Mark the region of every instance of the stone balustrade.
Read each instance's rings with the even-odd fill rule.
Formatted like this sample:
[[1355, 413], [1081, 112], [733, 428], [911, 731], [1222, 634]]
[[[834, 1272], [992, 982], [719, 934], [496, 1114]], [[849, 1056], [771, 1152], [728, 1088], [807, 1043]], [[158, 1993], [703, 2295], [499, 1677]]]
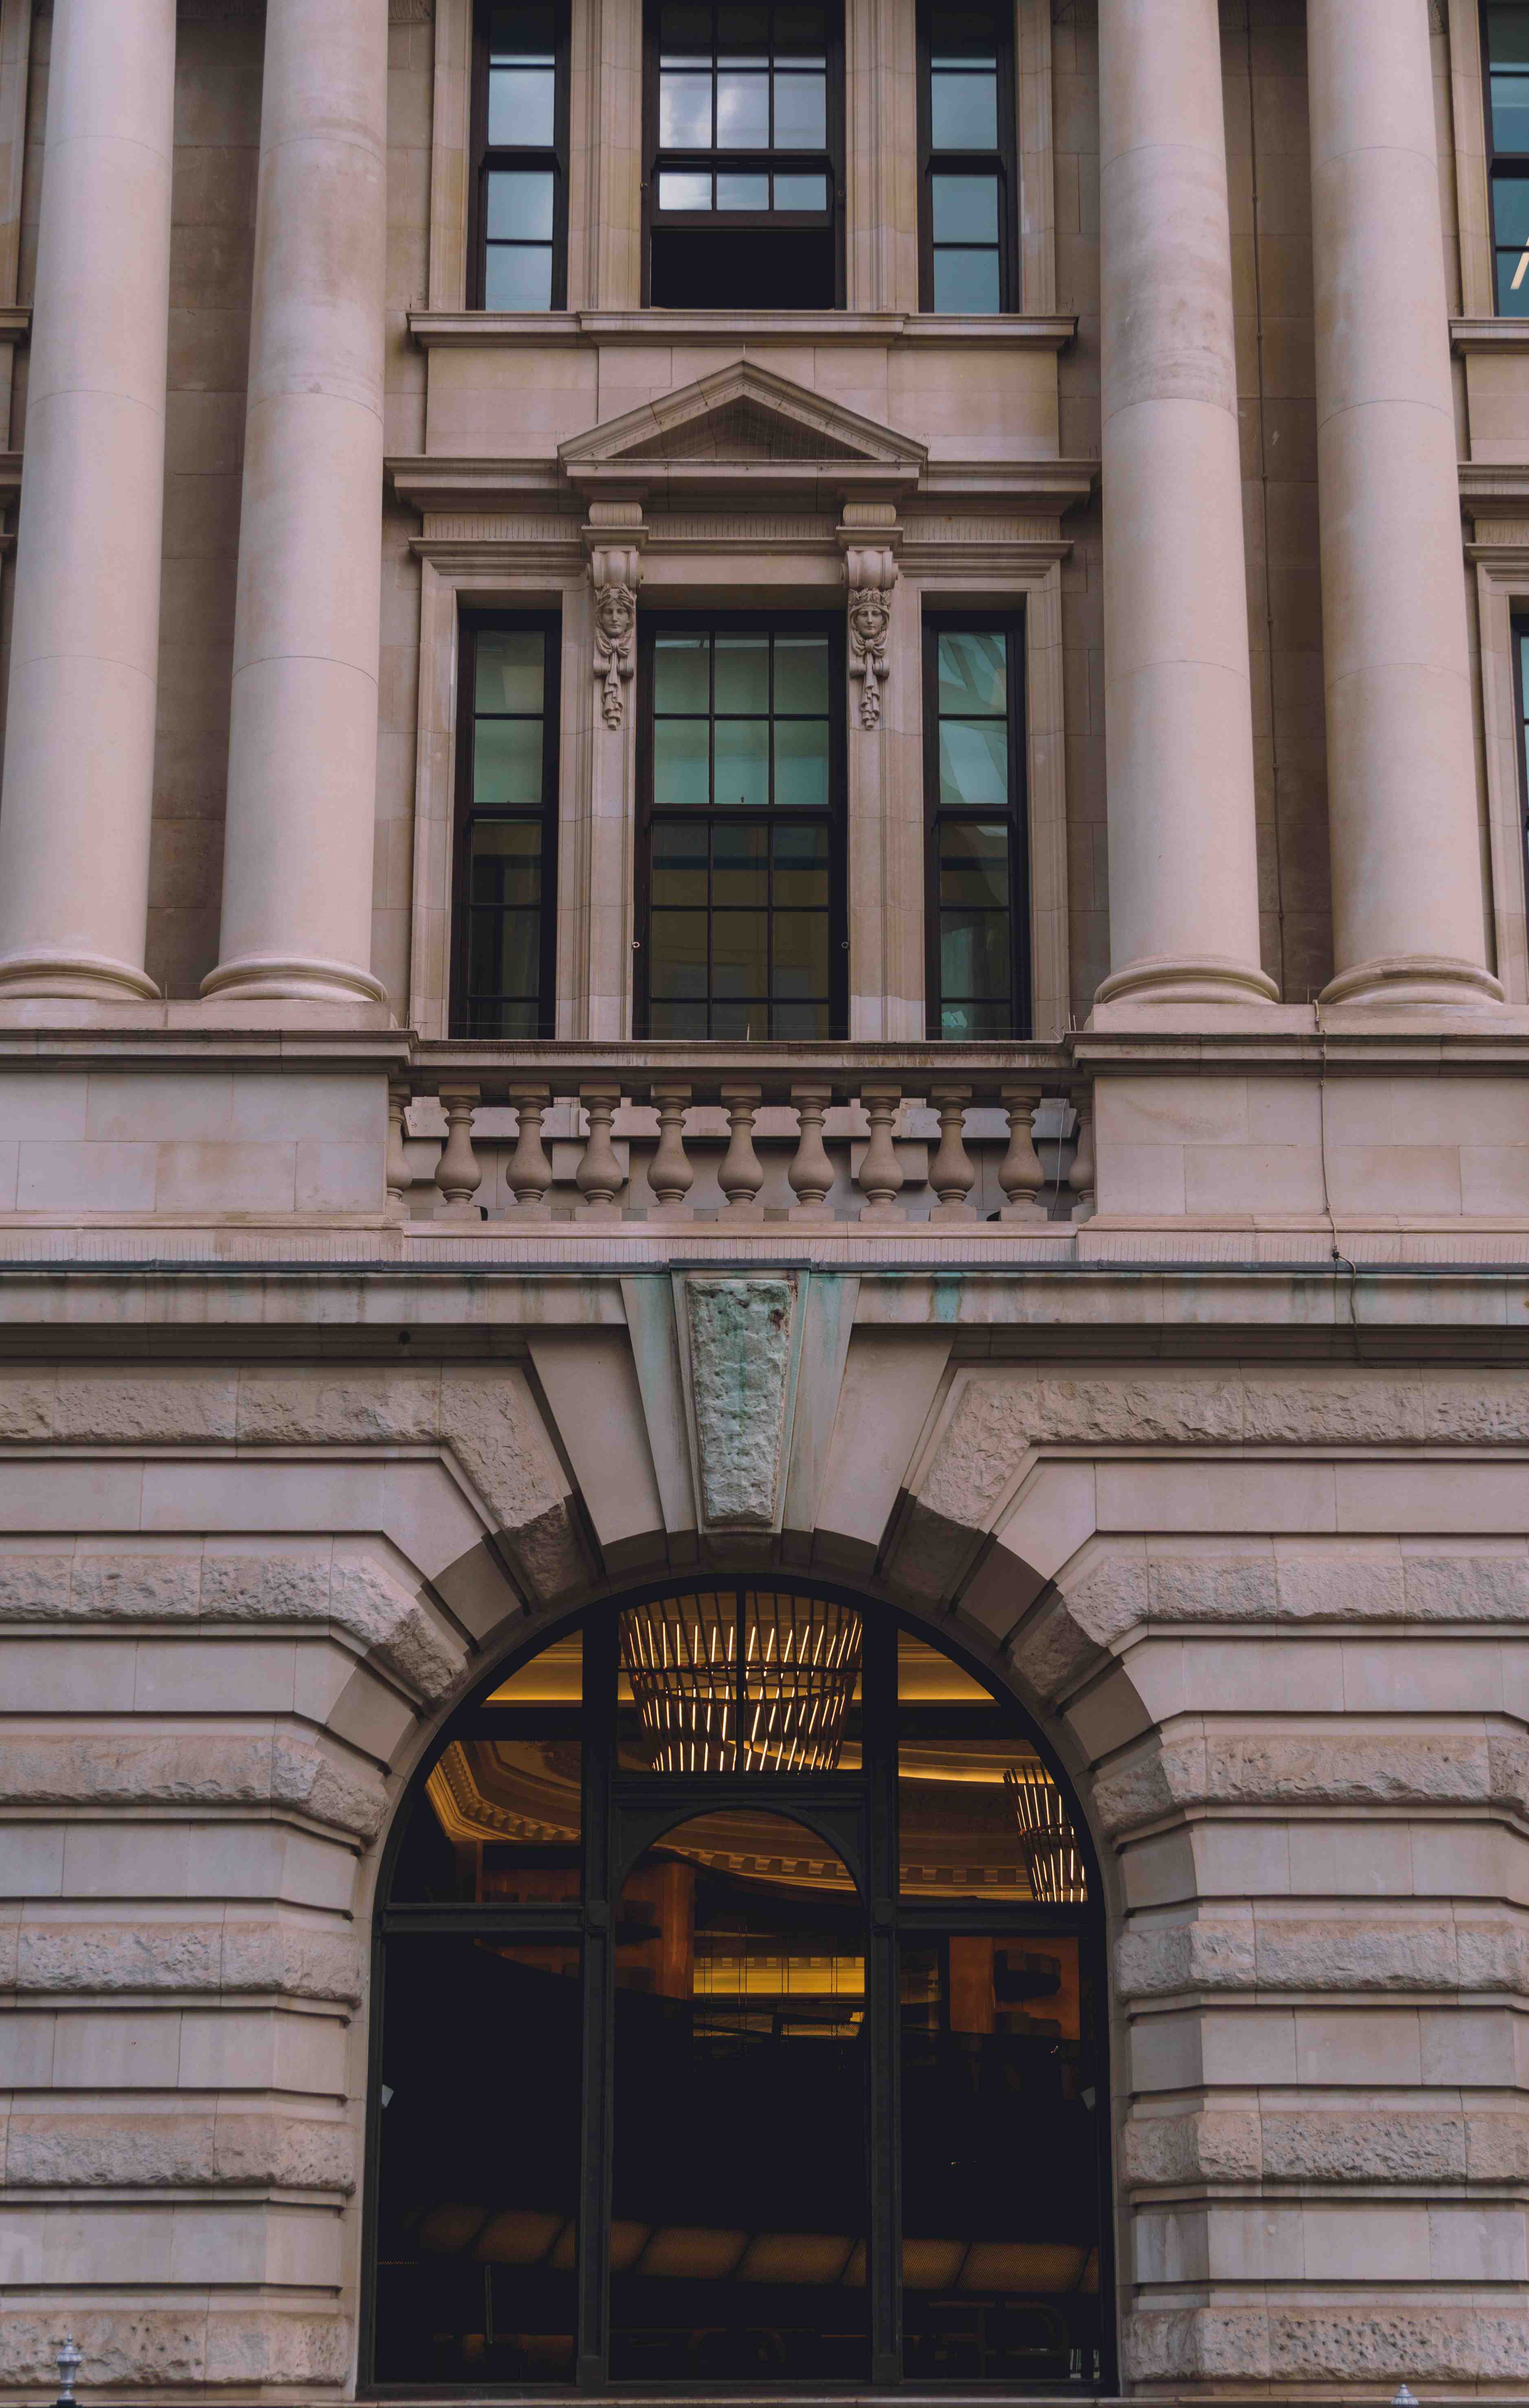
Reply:
[[779, 1223], [828, 1229], [836, 1224], [965, 1226], [980, 1221], [1032, 1226], [1085, 1216], [1093, 1203], [1087, 1089], [1071, 1068], [1032, 1067], [1006, 1047], [1006, 1068], [953, 1049], [834, 1048], [830, 1062], [804, 1064], [804, 1049], [652, 1048], [520, 1048], [511, 1067], [504, 1049], [420, 1047], [420, 1067], [391, 1081], [387, 1211], [393, 1221], [682, 1225], [702, 1220], [741, 1231]]

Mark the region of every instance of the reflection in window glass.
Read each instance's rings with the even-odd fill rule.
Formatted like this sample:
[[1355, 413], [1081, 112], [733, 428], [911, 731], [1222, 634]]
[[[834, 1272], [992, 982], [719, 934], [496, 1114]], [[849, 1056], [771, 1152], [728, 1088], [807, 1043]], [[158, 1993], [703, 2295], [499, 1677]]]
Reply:
[[550, 902], [545, 852], [552, 767], [547, 712], [549, 635], [544, 627], [478, 628], [470, 640], [474, 665], [470, 740], [471, 794], [465, 817], [460, 943], [462, 1010], [468, 1035], [530, 1038], [542, 1034], [550, 997], [543, 995], [546, 911]]
[[[659, 208], [664, 213], [707, 211], [716, 209], [766, 213], [772, 208], [771, 153], [826, 153], [828, 141], [826, 23], [822, 7], [814, 6], [728, 6], [665, 5], [660, 11], [658, 91]], [[823, 174], [775, 176], [772, 207], [777, 212], [825, 212], [830, 205], [829, 178]], [[714, 187], [699, 158], [667, 163], [664, 153], [754, 153], [756, 170], [719, 170]], [[693, 171], [693, 181], [679, 173], [682, 165]]]
[[1495, 260], [1496, 309], [1504, 316], [1529, 316], [1529, 7], [1524, 0], [1488, 0], [1485, 15], [1488, 95], [1487, 122], [1490, 150]]
[[524, 0], [522, 6], [492, 8], [488, 13], [485, 143], [480, 189], [483, 307], [493, 309], [543, 311], [553, 306], [556, 280], [556, 223], [558, 205], [558, 68], [555, 11], [549, 0]]
[[1009, 632], [997, 628], [933, 630], [934, 789], [931, 799], [932, 974], [937, 994], [940, 1036], [994, 1039], [1024, 1032], [1028, 1001], [1019, 994], [1016, 969], [1013, 743], [1008, 703]]
[[992, 314], [1004, 308], [1003, 230], [1008, 206], [1006, 179], [1013, 172], [1005, 155], [1013, 142], [1001, 86], [1007, 54], [996, 13], [989, 9], [936, 9], [930, 6], [924, 107], [927, 130], [923, 201], [928, 248], [924, 306], [941, 312]]
[[640, 1858], [624, 1884], [618, 1914], [611, 2311], [613, 2378], [694, 2383], [764, 2378], [855, 2381], [866, 2372], [866, 2054], [862, 2038], [865, 2006], [864, 1913], [845, 1866], [816, 1833], [781, 1816], [737, 1811], [685, 1823]]

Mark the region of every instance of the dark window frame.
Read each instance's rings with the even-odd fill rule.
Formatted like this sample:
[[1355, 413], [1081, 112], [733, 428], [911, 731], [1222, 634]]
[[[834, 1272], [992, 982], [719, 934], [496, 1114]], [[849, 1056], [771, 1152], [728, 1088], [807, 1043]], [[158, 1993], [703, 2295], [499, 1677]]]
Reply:
[[[663, 150], [660, 141], [660, 23], [662, 0], [645, 0], [643, 24], [641, 229], [641, 302], [650, 308], [654, 232], [676, 231], [724, 240], [728, 235], [786, 234], [828, 231], [834, 247], [834, 308], [846, 307], [846, 153], [843, 0], [825, 0], [825, 145], [823, 150]], [[659, 173], [664, 170], [761, 172], [799, 167], [809, 172], [822, 163], [829, 180], [828, 208], [823, 212], [790, 211], [663, 212], [659, 207]]]
[[487, 238], [486, 186], [493, 169], [550, 166], [553, 173], [554, 202], [550, 312], [566, 308], [569, 197], [571, 0], [552, 0], [554, 26], [554, 139], [552, 147], [491, 146], [488, 139], [490, 23], [496, 0], [475, 0], [472, 31], [472, 76], [470, 126], [471, 165], [468, 213], [468, 308], [480, 311], [486, 308]]
[[992, 822], [993, 809], [967, 805], [942, 806], [939, 797], [938, 638], [943, 632], [1001, 632], [1005, 634], [1009, 767], [1009, 873], [1010, 970], [1015, 1025], [1007, 1041], [1028, 1041], [1034, 1031], [1035, 1010], [1031, 908], [1032, 875], [1027, 769], [1025, 617], [1022, 607], [1005, 611], [934, 611], [924, 617], [922, 637], [926, 1030], [930, 1039], [942, 1040], [942, 1012], [939, 871], [939, 830], [947, 822]]
[[997, 173], [999, 184], [999, 313], [1013, 313], [1021, 308], [1019, 238], [1020, 176], [1016, 96], [1016, 67], [1012, 0], [994, 8], [997, 58], [997, 150], [993, 151], [934, 150], [932, 108], [932, 23], [937, 0], [919, 0], [916, 22], [920, 313], [936, 312], [932, 179], [936, 172]]
[[[654, 647], [656, 636], [677, 631], [821, 633], [829, 637], [829, 805], [826, 812], [791, 808], [698, 807], [690, 810], [665, 810], [661, 815], [700, 824], [827, 824], [830, 869], [829, 938], [831, 1038], [847, 1037], [849, 980], [848, 924], [848, 782], [846, 625], [842, 614], [677, 610], [640, 615], [636, 683], [638, 716], [634, 1031], [644, 1039], [649, 1035], [650, 1005], [651, 869], [654, 765]], [[730, 1041], [707, 1038], [695, 1043]]]
[[[471, 832], [476, 819], [538, 823], [542, 829], [538, 1038], [552, 1038], [556, 1032], [557, 898], [562, 621], [558, 611], [476, 610], [461, 614], [458, 631], [458, 665], [452, 850], [449, 1028], [453, 1037], [467, 1037], [470, 903], [468, 885]], [[539, 806], [476, 803], [473, 795], [477, 643], [482, 633], [540, 631], [546, 642], [543, 705], [542, 796]]]
[[1516, 772], [1520, 824], [1521, 863], [1529, 888], [1529, 725], [1524, 718], [1529, 700], [1523, 671], [1523, 645], [1529, 641], [1529, 595], [1520, 605], [1511, 609], [1509, 619], [1516, 722], [1515, 732]]
[[[580, 1939], [584, 2058], [580, 2133], [580, 2227], [600, 2239], [579, 2256], [576, 2379], [545, 2386], [551, 2397], [602, 2396], [644, 2386], [611, 2382], [608, 2273], [617, 1910], [626, 1875], [645, 1850], [699, 1812], [757, 1809], [790, 1815], [813, 1829], [843, 1856], [864, 1901], [869, 2039], [868, 2256], [869, 2371], [860, 2395], [889, 2399], [947, 2387], [904, 2372], [902, 2318], [899, 1948], [976, 1929], [1009, 1938], [1074, 1933], [1096, 2005], [1093, 2029], [1099, 2112], [1095, 2114], [1099, 2325], [1096, 2379], [1076, 2385], [1079, 2401], [1112, 2396], [1118, 2386], [1109, 1965], [1103, 1882], [1097, 1855], [1068, 1776], [1048, 1743], [990, 1670], [944, 1627], [936, 1636], [915, 1620], [843, 1584], [813, 1577], [811, 1594], [852, 1606], [865, 1617], [861, 1770], [829, 1775], [702, 1774], [683, 1777], [620, 1770], [618, 1760], [618, 1616], [625, 1607], [675, 1594], [672, 1576], [560, 1617], [507, 1655], [439, 1728], [392, 1822], [379, 1863], [371, 1940], [357, 2397], [379, 2400], [417, 2398], [419, 2383], [380, 2383], [376, 2369], [385, 1948], [390, 1940], [422, 1942], [434, 1933]], [[430, 1774], [454, 1739], [508, 1735], [507, 1710], [487, 1705], [493, 1691], [552, 1642], [578, 1630], [583, 1635], [583, 1701], [560, 1716], [583, 1748], [583, 1885], [577, 1903], [392, 1905], [393, 1871]], [[897, 1698], [896, 1637], [902, 1629], [934, 1644], [981, 1686], [1040, 1758], [1067, 1802], [1089, 1887], [1087, 1903], [925, 1901], [903, 1896], [899, 1881], [897, 1739], [950, 1736], [951, 1713], [938, 1706], [902, 1705]], [[1022, 2398], [1029, 2385], [955, 2380], [950, 2391]], [[762, 2379], [748, 2385], [749, 2397], [789, 2400], [803, 2387]], [[712, 1592], [755, 1585], [757, 1573], [707, 1578]], [[715, 2395], [715, 2383], [664, 2383], [669, 2392]], [[558, 1710], [526, 1709], [540, 1732], [558, 1726]], [[481, 2397], [481, 2384], [454, 2386], [438, 2397]], [[1033, 2386], [1055, 2398], [1054, 2380]]]

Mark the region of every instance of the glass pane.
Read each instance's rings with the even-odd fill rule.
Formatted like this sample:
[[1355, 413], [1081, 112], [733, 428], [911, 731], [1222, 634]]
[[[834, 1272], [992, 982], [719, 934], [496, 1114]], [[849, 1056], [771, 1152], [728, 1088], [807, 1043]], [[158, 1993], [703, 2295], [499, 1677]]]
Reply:
[[953, 998], [1005, 999], [1010, 993], [1011, 953], [1008, 915], [1002, 912], [972, 912], [944, 909], [940, 915], [940, 976], [942, 996]]
[[554, 1641], [500, 1684], [489, 1698], [489, 1704], [582, 1704], [582, 1633], [577, 1631]]
[[473, 908], [468, 920], [468, 990], [472, 996], [535, 998], [538, 991], [541, 924], [538, 911]]
[[829, 944], [827, 917], [825, 913], [782, 911], [778, 909], [773, 918], [770, 992], [777, 999], [807, 1000], [826, 996], [829, 984]]
[[1497, 252], [1497, 313], [1504, 316], [1518, 316], [1529, 314], [1529, 245], [1524, 248]]
[[709, 173], [664, 170], [659, 176], [659, 208], [664, 210], [708, 211], [712, 205], [712, 180]]
[[1529, 152], [1529, 73], [1522, 72], [1493, 73], [1491, 81], [1493, 148], [1500, 151]]
[[658, 635], [654, 652], [655, 708], [659, 712], [706, 712], [709, 707], [709, 637], [706, 635]]
[[708, 1033], [707, 1006], [705, 1002], [680, 1002], [653, 1000], [650, 1007], [650, 1032], [654, 1038], [677, 1039], [705, 1039]]
[[655, 910], [650, 916], [649, 987], [653, 997], [673, 1000], [704, 1000], [707, 991], [707, 918], [703, 912]]
[[578, 1739], [536, 1732], [535, 1710], [528, 1714], [519, 1707], [505, 1713], [506, 1735], [489, 1740], [454, 1741], [447, 1747], [410, 1814], [388, 1894], [393, 1903], [467, 1902], [554, 1905], [575, 1903], [581, 1894], [581, 1750]]
[[712, 43], [711, 14], [709, 7], [692, 5], [692, 0], [666, 0], [661, 14], [661, 56], [664, 64], [709, 62]]
[[735, 172], [719, 172], [717, 179], [717, 207], [719, 210], [761, 211], [769, 208], [769, 180], [766, 175]]
[[494, 171], [489, 175], [486, 200], [486, 223], [488, 237], [550, 242], [553, 233], [553, 175], [550, 169]]
[[539, 630], [482, 630], [476, 638], [475, 704], [479, 711], [541, 712], [543, 700], [545, 638]]
[[765, 713], [769, 708], [769, 638], [764, 634], [719, 634], [715, 640], [715, 708], [718, 713]]
[[499, 310], [545, 310], [551, 307], [552, 248], [549, 246], [489, 244], [485, 265], [485, 308]]
[[767, 830], [761, 826], [723, 825], [715, 828], [713, 838], [713, 873], [712, 900], [721, 908], [762, 908], [767, 903]]
[[491, 67], [489, 78], [488, 142], [493, 147], [551, 148], [555, 138], [554, 114], [555, 71], [550, 66]]
[[[436, 1936], [390, 1940], [384, 1956], [379, 2157], [377, 2372], [382, 2383], [447, 2386], [571, 2381], [574, 2372], [575, 2268], [582, 2024], [579, 1942], [515, 1944], [504, 1938], [467, 1939]], [[508, 2061], [536, 2066], [537, 2079], [527, 2084], [485, 2080], [485, 2069]]]
[[826, 907], [829, 900], [829, 838], [826, 827], [778, 824], [773, 831], [774, 898], [778, 907]]
[[1007, 910], [1009, 905], [1008, 834], [1006, 824], [945, 823], [939, 832], [939, 895], [942, 905]]
[[769, 81], [767, 74], [720, 68], [717, 79], [717, 124], [716, 144], [719, 149], [763, 150], [769, 145]]
[[829, 709], [829, 650], [826, 637], [780, 635], [775, 638], [775, 708], [778, 713], [823, 713]]
[[905, 1629], [897, 1633], [897, 1697], [899, 1705], [929, 1704], [943, 1707], [951, 1704], [993, 1709], [993, 1698], [986, 1688], [948, 1656]]
[[670, 822], [655, 823], [652, 831], [651, 902], [656, 906], [685, 906], [704, 909], [707, 900], [707, 867], [706, 827]]
[[1094, 2067], [1093, 1988], [1082, 1978], [1078, 1940], [1068, 1933], [1015, 1939], [977, 1934], [905, 1945], [900, 1953], [904, 2315], [906, 2372], [911, 2378], [1061, 2386], [1097, 2380], [1101, 2329], [1098, 2293], [1098, 2117], [1103, 2108]]
[[479, 719], [474, 726], [474, 798], [477, 803], [540, 803], [542, 794], [542, 722], [538, 719]]
[[936, 173], [932, 179], [933, 234], [935, 242], [996, 244], [998, 236], [998, 183], [995, 176], [960, 176]]
[[1001, 308], [1000, 266], [998, 251], [936, 250], [934, 254], [934, 296], [936, 311], [955, 314], [997, 314]]
[[866, 2372], [866, 2072], [864, 1914], [846, 1868], [822, 1839], [783, 1816], [736, 1813], [685, 1823], [637, 1861], [622, 1891], [617, 1930], [611, 2374], [618, 2381], [711, 2384], [748, 2380], [854, 2382]]
[[1529, 241], [1529, 175], [1500, 174], [1493, 179], [1493, 190], [1495, 236], [1498, 245], [1505, 250], [1521, 248]]
[[1007, 722], [942, 718], [939, 729], [940, 800], [942, 804], [1004, 808], [1007, 800]]
[[708, 724], [704, 720], [657, 719], [653, 727], [655, 803], [664, 806], [706, 807], [708, 802]]
[[825, 177], [810, 174], [778, 174], [774, 179], [774, 205], [779, 211], [821, 211], [827, 208], [827, 184]]
[[[623, 1768], [671, 1773], [766, 1771], [808, 1773], [838, 1770], [858, 1682], [862, 1622], [854, 1608], [792, 1592], [722, 1589], [671, 1596], [622, 1612], [620, 1621], [621, 1659], [636, 1702], [621, 1745]], [[741, 1691], [743, 1744], [737, 1744]]]
[[501, 904], [526, 907], [538, 905], [541, 898], [541, 829], [537, 823], [477, 821], [470, 831], [469, 895], [473, 905]]
[[554, 54], [554, 14], [550, 0], [522, 0], [522, 5], [494, 8], [491, 19], [489, 43], [491, 61], [551, 61]]
[[769, 723], [765, 720], [718, 720], [715, 724], [715, 806], [762, 808], [769, 803]]
[[1490, 0], [1487, 14], [1488, 57], [1493, 66], [1516, 64], [1529, 65], [1529, 10], [1521, 0]]
[[821, 150], [826, 147], [826, 113], [825, 77], [821, 73], [777, 72], [775, 78], [775, 148], [783, 150], [792, 148]]
[[703, 150], [711, 148], [711, 78], [709, 73], [665, 71], [660, 75], [660, 144], [663, 149]]
[[941, 1037], [948, 1040], [976, 1041], [999, 1040], [1025, 1032], [1016, 1029], [1013, 1011], [1007, 1000], [991, 1003], [968, 1000], [944, 1003], [941, 1008], [940, 1024]]
[[770, 1007], [771, 1035], [778, 1039], [797, 1041], [823, 1040], [831, 1035], [829, 1007], [826, 1000], [813, 1004], [777, 1002]]
[[766, 996], [767, 919], [764, 912], [721, 911], [712, 916], [712, 992], [717, 997], [747, 1000]]
[[785, 808], [826, 808], [829, 797], [829, 724], [825, 721], [779, 721], [776, 725], [776, 759], [775, 801]]
[[931, 77], [931, 134], [933, 150], [992, 150], [997, 149], [997, 73], [936, 71]]
[[1007, 636], [1003, 631], [941, 631], [938, 639], [938, 707], [941, 713], [1007, 712]]

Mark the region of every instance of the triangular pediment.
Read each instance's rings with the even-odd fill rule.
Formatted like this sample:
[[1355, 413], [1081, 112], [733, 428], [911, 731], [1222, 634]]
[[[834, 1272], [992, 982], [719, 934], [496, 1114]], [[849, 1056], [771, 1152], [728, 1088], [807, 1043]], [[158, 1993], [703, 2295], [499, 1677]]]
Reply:
[[560, 446], [560, 460], [575, 480], [626, 470], [637, 474], [689, 465], [700, 472], [722, 473], [730, 464], [758, 471], [839, 471], [856, 482], [868, 475], [898, 481], [916, 480], [926, 459], [926, 447], [753, 363], [745, 360], [603, 423]]

